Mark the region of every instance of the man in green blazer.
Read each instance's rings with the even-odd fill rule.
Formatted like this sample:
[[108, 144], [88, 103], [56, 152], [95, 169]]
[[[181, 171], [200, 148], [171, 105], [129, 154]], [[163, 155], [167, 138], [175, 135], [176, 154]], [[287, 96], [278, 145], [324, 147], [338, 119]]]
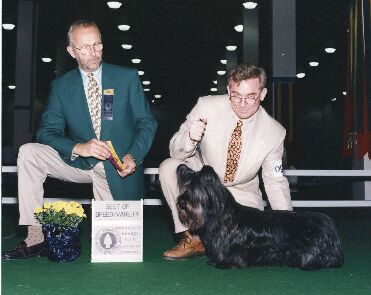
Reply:
[[[92, 183], [95, 200], [135, 200], [143, 198], [145, 193], [144, 188], [142, 161], [149, 150], [153, 140], [157, 125], [143, 92], [137, 70], [108, 64], [102, 62], [103, 45], [100, 32], [95, 23], [81, 20], [72, 24], [68, 33], [69, 44], [66, 51], [78, 62], [78, 68], [53, 81], [46, 110], [43, 114], [41, 124], [37, 134], [37, 143], [27, 143], [20, 148], [18, 158], [18, 185], [20, 218], [19, 225], [28, 225], [28, 236], [15, 248], [3, 253], [2, 259], [16, 259], [37, 256], [42, 253], [44, 239], [40, 226], [34, 218], [33, 214], [35, 207], [41, 207], [43, 203], [43, 184], [47, 176], [79, 183]], [[111, 142], [123, 164], [122, 171], [117, 170], [108, 159], [112, 155], [107, 140]]]

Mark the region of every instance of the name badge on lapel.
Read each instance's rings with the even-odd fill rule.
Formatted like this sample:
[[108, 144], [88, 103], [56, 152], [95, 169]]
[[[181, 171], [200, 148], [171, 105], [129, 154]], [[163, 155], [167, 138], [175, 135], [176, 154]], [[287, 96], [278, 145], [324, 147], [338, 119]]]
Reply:
[[104, 89], [103, 92], [103, 108], [104, 106], [103, 113], [103, 120], [113, 120], [113, 112], [112, 110], [114, 93], [114, 89]]

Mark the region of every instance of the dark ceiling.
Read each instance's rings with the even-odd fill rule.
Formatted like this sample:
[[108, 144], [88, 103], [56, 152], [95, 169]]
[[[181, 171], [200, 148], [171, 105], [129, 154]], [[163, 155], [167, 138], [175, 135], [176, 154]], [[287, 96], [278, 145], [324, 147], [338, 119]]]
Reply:
[[[101, 28], [105, 45], [105, 61], [135, 67], [146, 72], [143, 78], [152, 81], [150, 97], [157, 93], [163, 95], [163, 101], [194, 100], [199, 96], [210, 94], [210, 87], [217, 76], [216, 71], [225, 67], [218, 61], [225, 56], [225, 46], [232, 40], [238, 47], [238, 51], [241, 56], [242, 34], [234, 31], [233, 27], [242, 22], [243, 0], [190, 0], [186, 1], [174, 0], [142, 0], [122, 1], [123, 5], [118, 10], [110, 9], [104, 0], [39, 0], [38, 5], [37, 47], [38, 61], [46, 55], [55, 59], [48, 65], [50, 72], [54, 70], [57, 44], [64, 41], [69, 25], [76, 19], [86, 18], [96, 21]], [[346, 0], [331, 0], [325, 1], [301, 0], [296, 2], [297, 10], [297, 66], [299, 71], [306, 66], [310, 56], [320, 58], [324, 56], [323, 48], [330, 41], [338, 43], [336, 57], [342, 57], [345, 49], [345, 31], [347, 16]], [[271, 1], [260, 1], [260, 51], [261, 63], [270, 73], [271, 57], [270, 29]], [[4, 45], [3, 57], [6, 61], [3, 73], [5, 80], [11, 80], [14, 76], [12, 63], [14, 63], [13, 53], [15, 47]], [[17, 1], [5, 0], [3, 4], [3, 23], [8, 19], [16, 23]], [[131, 24], [130, 30], [124, 33], [116, 27], [120, 24]], [[123, 50], [119, 44], [128, 43], [133, 44], [132, 50]], [[130, 60], [137, 56], [143, 61], [138, 65], [133, 65]], [[3, 35], [5, 41], [11, 42], [10, 31]], [[49, 75], [42, 74], [41, 78]]]

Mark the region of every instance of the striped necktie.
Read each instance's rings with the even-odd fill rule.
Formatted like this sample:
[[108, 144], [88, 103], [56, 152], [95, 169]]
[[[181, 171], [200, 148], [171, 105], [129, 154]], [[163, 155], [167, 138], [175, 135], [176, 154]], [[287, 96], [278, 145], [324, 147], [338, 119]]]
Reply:
[[228, 146], [227, 159], [226, 169], [224, 179], [224, 183], [230, 183], [234, 181], [235, 176], [237, 169], [242, 147], [242, 127], [243, 123], [240, 119], [237, 123], [237, 125], [233, 131], [231, 137], [231, 139]]
[[100, 139], [101, 121], [101, 102], [102, 96], [99, 90], [99, 87], [96, 80], [95, 79], [93, 73], [89, 73], [88, 76], [89, 79], [88, 84], [88, 102], [89, 110], [94, 130], [96, 135], [98, 139]]

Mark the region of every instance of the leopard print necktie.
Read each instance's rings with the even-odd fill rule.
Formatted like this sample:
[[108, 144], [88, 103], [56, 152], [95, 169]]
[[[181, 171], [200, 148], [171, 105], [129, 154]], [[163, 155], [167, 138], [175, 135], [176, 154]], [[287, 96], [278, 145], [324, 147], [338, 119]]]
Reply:
[[88, 76], [89, 79], [88, 84], [88, 102], [89, 110], [95, 133], [98, 139], [100, 138], [101, 124], [101, 100], [102, 96], [99, 90], [99, 87], [93, 75], [93, 73], [89, 73]]
[[240, 157], [242, 145], [242, 127], [243, 123], [240, 119], [237, 123], [237, 125], [233, 131], [231, 137], [231, 139], [228, 146], [227, 159], [226, 169], [224, 179], [224, 183], [230, 183], [234, 181], [235, 175], [237, 170], [238, 164]]

